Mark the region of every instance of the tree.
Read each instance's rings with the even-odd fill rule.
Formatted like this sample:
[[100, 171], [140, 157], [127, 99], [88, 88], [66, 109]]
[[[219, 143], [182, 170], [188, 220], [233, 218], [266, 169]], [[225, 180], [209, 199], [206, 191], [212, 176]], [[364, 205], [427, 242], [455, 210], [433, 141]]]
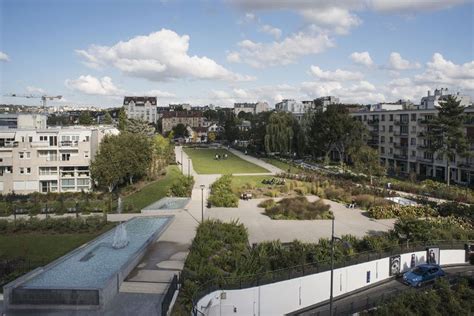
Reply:
[[88, 111], [82, 111], [79, 117], [79, 124], [82, 125], [86, 125], [86, 126], [94, 124], [94, 120], [90, 112]]
[[180, 123], [173, 127], [172, 131], [174, 135], [175, 138], [184, 138], [189, 137], [189, 132], [184, 124]]
[[112, 135], [110, 136], [105, 136], [101, 142], [99, 150], [97, 154], [92, 162], [90, 167], [91, 171], [91, 177], [99, 187], [106, 187], [110, 193], [113, 191], [123, 178], [125, 175], [121, 165], [123, 161], [121, 154], [120, 144], [118, 140], [119, 135]]
[[364, 145], [367, 131], [363, 123], [352, 118], [349, 114], [347, 109], [341, 104], [329, 105], [326, 111], [316, 111], [312, 116], [308, 132], [309, 144], [315, 157], [328, 157], [331, 150], [335, 150], [338, 154], [339, 160], [342, 166], [346, 162], [349, 155], [356, 150]]
[[213, 142], [216, 140], [216, 133], [214, 132], [209, 132], [208, 135], [208, 142], [212, 143]]
[[121, 149], [120, 154], [120, 163], [122, 171], [130, 184], [133, 184], [133, 179], [143, 177], [149, 169], [152, 159], [153, 151], [150, 140], [146, 135], [139, 133], [134, 133], [126, 132], [121, 134], [120, 134], [118, 138]]
[[239, 122], [238, 121], [237, 117], [233, 113], [225, 120], [224, 127], [224, 135], [227, 141], [231, 143], [232, 143], [237, 139], [239, 139], [239, 130], [237, 126]]
[[150, 124], [147, 122], [143, 120], [137, 119], [127, 119], [125, 130], [126, 131], [130, 133], [137, 134], [141, 134], [149, 137], [153, 136], [155, 132], [155, 128]]
[[446, 177], [447, 185], [450, 185], [450, 162], [455, 160], [456, 155], [464, 156], [468, 155], [469, 148], [467, 139], [464, 133], [464, 108], [459, 104], [462, 103], [453, 96], [448, 96], [446, 100], [440, 102], [440, 107], [438, 112], [438, 116], [429, 123], [427, 133], [427, 139], [430, 146], [429, 152], [443, 157], [446, 161]]
[[370, 178], [370, 183], [372, 186], [372, 180], [373, 176], [383, 176], [386, 172], [385, 168], [380, 163], [380, 159], [378, 151], [368, 146], [362, 146], [359, 150], [355, 151], [351, 156], [354, 166], [355, 170], [362, 173], [367, 174]]
[[122, 107], [119, 112], [118, 119], [118, 124], [117, 128], [121, 131], [125, 131], [127, 124], [127, 116], [123, 107]]
[[272, 152], [279, 152], [282, 154], [288, 154], [292, 152], [292, 145], [294, 133], [293, 130], [293, 118], [290, 113], [280, 112], [275, 112], [270, 115], [269, 121], [266, 127], [265, 140], [265, 149], [267, 153]]
[[104, 124], [108, 125], [112, 125], [113, 124], [113, 120], [112, 117], [109, 112], [106, 112], [105, 116], [104, 117]]

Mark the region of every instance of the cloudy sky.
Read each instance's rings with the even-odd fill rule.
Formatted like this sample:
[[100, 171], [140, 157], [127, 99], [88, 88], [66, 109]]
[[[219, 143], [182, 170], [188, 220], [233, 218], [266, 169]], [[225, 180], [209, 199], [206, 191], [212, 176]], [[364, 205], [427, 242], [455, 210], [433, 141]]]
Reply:
[[[266, 100], [272, 105], [284, 98], [311, 99], [326, 95], [336, 95], [344, 102], [369, 103], [410, 99], [416, 103], [431, 89], [442, 87], [474, 96], [474, 52], [473, 1], [455, 0], [226, 0], [219, 1], [149, 0], [0, 0], [0, 93], [64, 95], [63, 104], [92, 104], [100, 106], [120, 105], [124, 95], [152, 95], [158, 97], [160, 105], [181, 102], [230, 106], [233, 102]], [[1, 96], [0, 103], [16, 103], [39, 104], [39, 99], [22, 99]]]

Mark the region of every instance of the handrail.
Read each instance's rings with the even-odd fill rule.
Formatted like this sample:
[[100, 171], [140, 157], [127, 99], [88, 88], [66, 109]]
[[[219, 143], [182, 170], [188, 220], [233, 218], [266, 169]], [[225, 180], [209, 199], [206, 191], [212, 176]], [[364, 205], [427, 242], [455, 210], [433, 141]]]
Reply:
[[[308, 275], [324, 272], [330, 270], [329, 260], [317, 262], [317, 261], [287, 268], [234, 277], [215, 278], [201, 285], [192, 300], [194, 305], [204, 296], [216, 290], [222, 290], [241, 289], [264, 285], [283, 281]], [[429, 246], [435, 246], [441, 249], [463, 249], [466, 243], [474, 243], [474, 240], [432, 240], [428, 241], [420, 241], [416, 242], [399, 244], [395, 246], [391, 246], [375, 251], [366, 251], [343, 257], [342, 261], [339, 259], [335, 261], [334, 268], [339, 268], [371, 261], [377, 259], [409, 252], [420, 251], [424, 250]], [[185, 272], [183, 269], [182, 276], [186, 278]], [[346, 260], [347, 256], [352, 260]], [[251, 280], [246, 283], [245, 280]]]

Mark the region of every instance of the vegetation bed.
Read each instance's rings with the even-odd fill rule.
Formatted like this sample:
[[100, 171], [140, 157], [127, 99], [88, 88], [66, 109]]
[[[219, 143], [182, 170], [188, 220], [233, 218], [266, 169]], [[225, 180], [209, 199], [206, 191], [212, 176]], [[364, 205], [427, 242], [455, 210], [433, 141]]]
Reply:
[[278, 202], [274, 202], [273, 200], [266, 200], [258, 205], [265, 208], [265, 214], [271, 218], [277, 220], [281, 219], [290, 220], [303, 220], [326, 219], [331, 219], [333, 216], [329, 205], [325, 204], [321, 199], [314, 202], [309, 202], [306, 197], [295, 197], [293, 198], [285, 198]]

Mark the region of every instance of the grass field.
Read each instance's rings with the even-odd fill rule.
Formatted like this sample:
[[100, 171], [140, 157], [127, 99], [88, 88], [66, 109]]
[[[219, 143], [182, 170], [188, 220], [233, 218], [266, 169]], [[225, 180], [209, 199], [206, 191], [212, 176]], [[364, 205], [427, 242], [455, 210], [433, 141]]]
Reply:
[[[184, 148], [185, 152], [192, 160], [194, 170], [199, 174], [223, 174], [246, 173], [268, 173], [269, 171], [261, 167], [244, 160], [224, 149], [204, 149]], [[223, 156], [225, 154], [229, 155], [227, 159], [216, 160], [215, 157], [216, 154]]]
[[151, 183], [144, 187], [139, 191], [127, 196], [123, 199], [124, 211], [129, 211], [129, 206], [133, 207], [133, 211], [139, 212], [143, 208], [164, 197], [166, 197], [169, 190], [174, 181], [179, 177], [180, 173], [178, 166], [172, 165], [167, 167], [167, 171], [165, 177], [156, 181]]

